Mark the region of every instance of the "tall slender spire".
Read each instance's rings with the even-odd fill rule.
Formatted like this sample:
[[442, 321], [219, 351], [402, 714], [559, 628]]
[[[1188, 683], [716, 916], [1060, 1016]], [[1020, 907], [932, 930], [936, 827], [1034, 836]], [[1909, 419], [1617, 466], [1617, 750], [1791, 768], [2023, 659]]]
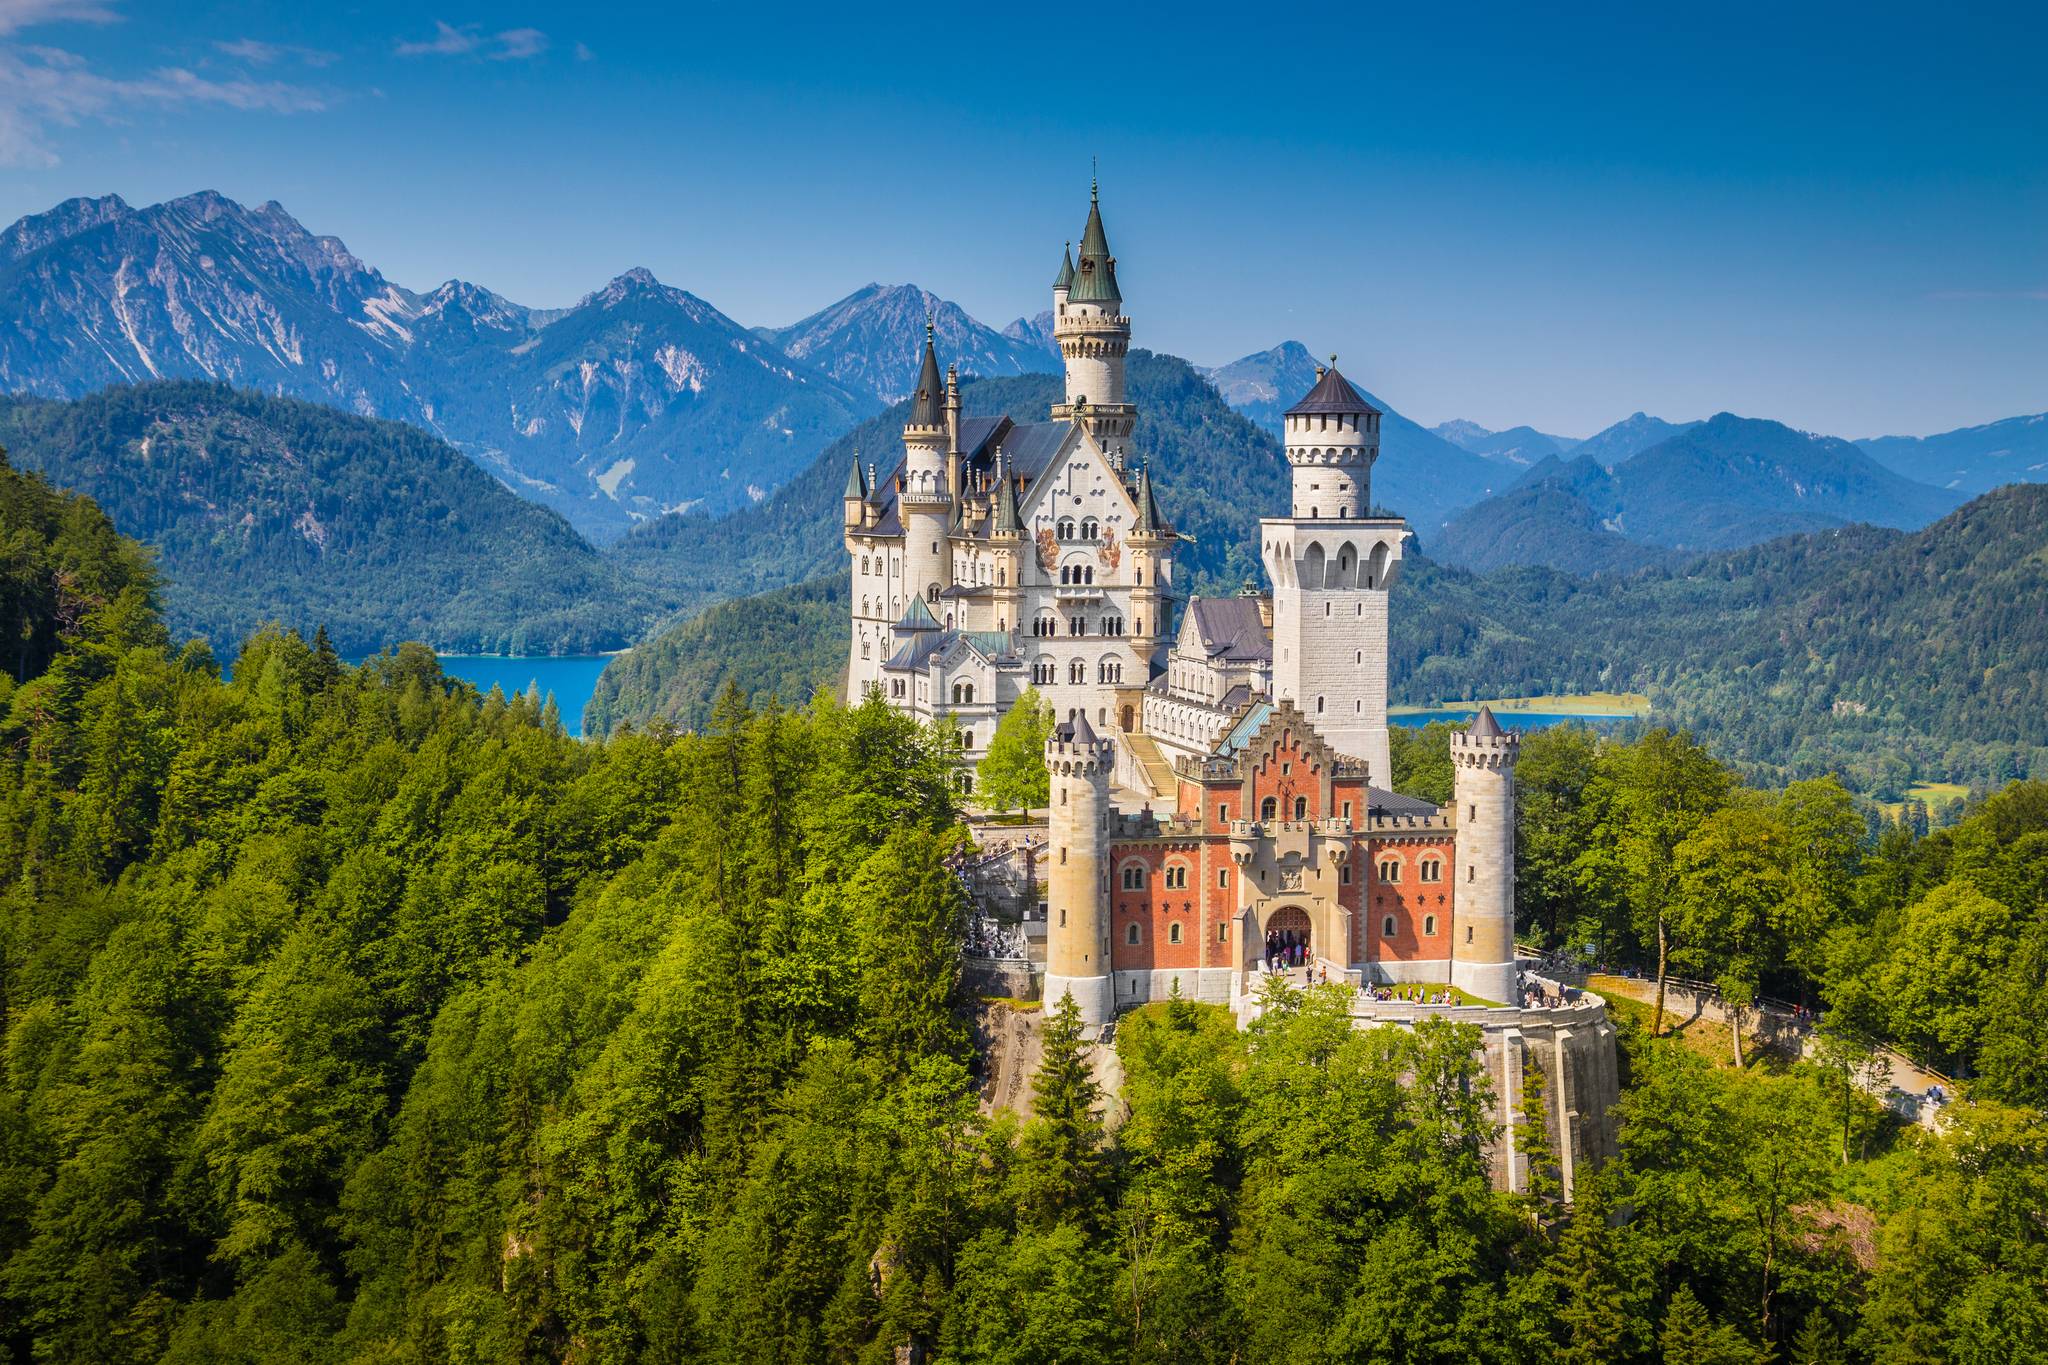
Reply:
[[1063, 252], [1063, 261], [1053, 286], [1055, 290], [1069, 290], [1074, 282], [1075, 272], [1072, 251], [1072, 241], [1066, 243]]
[[857, 449], [853, 457], [852, 465], [843, 495], [846, 500], [866, 500], [869, 490]]
[[935, 354], [933, 321], [928, 314], [926, 342], [920, 370], [913, 396], [913, 404], [908, 420], [910, 426], [935, 428], [945, 425], [944, 408], [945, 392]]
[[998, 449], [996, 463], [996, 497], [991, 526], [991, 532], [1021, 532], [1022, 526], [1014, 488], [1014, 481], [1006, 460]]
[[1091, 202], [1082, 240], [1075, 278], [1070, 293], [1072, 302], [1122, 303], [1115, 275], [1115, 261], [1109, 250], [1099, 207], [1099, 195], [1095, 183], [1091, 179]]

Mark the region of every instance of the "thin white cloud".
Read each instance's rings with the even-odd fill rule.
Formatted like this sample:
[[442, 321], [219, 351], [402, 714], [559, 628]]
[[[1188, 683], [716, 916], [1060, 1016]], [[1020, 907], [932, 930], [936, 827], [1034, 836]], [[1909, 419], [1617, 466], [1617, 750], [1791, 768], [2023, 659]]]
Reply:
[[497, 50], [489, 54], [492, 60], [521, 60], [533, 58], [546, 51], [549, 44], [548, 36], [540, 30], [532, 28], [521, 28], [504, 31], [496, 35]]
[[475, 51], [483, 42], [479, 25], [471, 24], [458, 28], [437, 19], [435, 37], [422, 41], [400, 41], [395, 48], [396, 56], [411, 57], [433, 55], [464, 55]]
[[312, 67], [324, 67], [338, 60], [338, 55], [332, 52], [298, 45], [273, 43], [253, 38], [243, 38], [231, 41], [215, 41], [214, 48], [224, 54], [252, 65], [264, 66], [288, 60]]
[[580, 41], [574, 45], [574, 55], [577, 61], [582, 62], [594, 61], [596, 53], [585, 43]]
[[118, 17], [111, 5], [98, 0], [0, 0], [0, 38], [34, 26], [55, 23], [80, 22], [101, 24], [115, 22]]
[[523, 27], [486, 34], [481, 25], [473, 23], [457, 26], [437, 19], [433, 37], [421, 40], [400, 40], [393, 49], [399, 57], [467, 56], [496, 61], [525, 60], [537, 57], [548, 49], [550, 40], [547, 34], [535, 28]]
[[163, 67], [140, 78], [109, 77], [96, 71], [79, 55], [51, 47], [0, 44], [0, 166], [46, 169], [59, 161], [46, 133], [52, 127], [71, 127], [87, 121], [120, 122], [145, 109], [202, 106], [287, 114], [319, 111], [330, 102], [323, 93], [275, 80], [213, 79], [181, 67]]

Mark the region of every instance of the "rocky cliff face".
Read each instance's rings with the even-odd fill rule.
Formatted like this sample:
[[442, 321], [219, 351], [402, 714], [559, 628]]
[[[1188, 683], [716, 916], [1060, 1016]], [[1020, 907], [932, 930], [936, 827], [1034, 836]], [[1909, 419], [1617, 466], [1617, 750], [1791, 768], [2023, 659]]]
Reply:
[[562, 511], [585, 535], [608, 540], [639, 520], [677, 507], [730, 508], [758, 497], [808, 463], [825, 442], [880, 405], [765, 343], [703, 301], [634, 270], [565, 311], [530, 310], [473, 284], [454, 280], [423, 296], [394, 285], [332, 238], [312, 234], [274, 202], [252, 210], [211, 192], [136, 210], [115, 197], [73, 200], [0, 232], [0, 390], [73, 398], [116, 383], [202, 377], [420, 425], [451, 441], [523, 495]]
[[979, 323], [958, 306], [915, 285], [885, 286], [873, 283], [788, 328], [764, 330], [763, 335], [783, 348], [792, 358], [805, 362], [849, 388], [869, 394], [885, 405], [909, 395], [920, 361], [925, 320], [931, 317], [940, 354], [965, 374], [988, 377], [1059, 370], [1061, 361], [1048, 333], [1041, 334], [1020, 323], [1000, 332]]

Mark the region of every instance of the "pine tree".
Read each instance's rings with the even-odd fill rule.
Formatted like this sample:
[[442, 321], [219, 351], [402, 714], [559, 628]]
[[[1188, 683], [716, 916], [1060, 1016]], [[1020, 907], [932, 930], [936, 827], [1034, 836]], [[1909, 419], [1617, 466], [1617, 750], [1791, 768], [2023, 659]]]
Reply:
[[1033, 1081], [1033, 1116], [1022, 1141], [1017, 1172], [1020, 1212], [1025, 1222], [1042, 1227], [1094, 1213], [1099, 1190], [1103, 1128], [1098, 1108], [1101, 1095], [1090, 1066], [1081, 1015], [1069, 992], [1044, 1021], [1041, 1062]]
[[1838, 1333], [1825, 1313], [1816, 1310], [1807, 1317], [1793, 1343], [1790, 1365], [1847, 1365], [1848, 1358]]

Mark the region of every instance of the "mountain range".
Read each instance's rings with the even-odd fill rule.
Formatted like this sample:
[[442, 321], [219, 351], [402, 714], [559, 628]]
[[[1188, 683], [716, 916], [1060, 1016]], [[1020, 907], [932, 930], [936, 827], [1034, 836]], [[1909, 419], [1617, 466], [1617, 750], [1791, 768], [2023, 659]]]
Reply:
[[1960, 505], [1964, 495], [1912, 481], [1880, 465], [1849, 441], [1797, 432], [1781, 424], [1724, 413], [1692, 425], [1610, 467], [1595, 453], [1575, 453], [1568, 462], [1548, 455], [1508, 491], [1458, 512], [1433, 548], [1436, 558], [1479, 571], [1527, 563], [1582, 573], [1633, 569], [1672, 556], [1748, 545], [1790, 534], [1861, 523], [1915, 530]]
[[756, 329], [758, 335], [841, 384], [890, 405], [911, 393], [921, 358], [925, 326], [930, 320], [940, 355], [966, 375], [988, 377], [1026, 373], [1057, 373], [1061, 367], [1060, 355], [1049, 334], [1035, 331], [1022, 320], [1012, 325], [1016, 333], [996, 331], [973, 319], [962, 308], [917, 286], [871, 284], [789, 327]]
[[[1472, 453], [1400, 414], [1382, 399], [1360, 388], [1361, 395], [1382, 410], [1381, 450], [1371, 478], [1375, 505], [1404, 514], [1426, 544], [1455, 511], [1507, 487], [1519, 473], [1515, 466]], [[1317, 383], [1318, 362], [1302, 343], [1291, 340], [1220, 367], [1198, 368], [1230, 407], [1257, 423], [1277, 440], [1282, 436], [1281, 414]]]
[[1455, 419], [1441, 423], [1430, 429], [1433, 433], [1471, 453], [1517, 465], [1529, 466], [1546, 457], [1562, 455], [1578, 444], [1573, 438], [1549, 435], [1523, 425], [1495, 432], [1470, 421]]
[[1859, 440], [1856, 444], [1887, 468], [1913, 479], [1972, 495], [2006, 483], [2048, 481], [2048, 413], [2013, 418], [1927, 437], [1882, 437]]
[[115, 383], [199, 377], [412, 423], [453, 443], [523, 496], [558, 510], [592, 540], [610, 540], [636, 521], [681, 507], [729, 509], [762, 496], [878, 403], [791, 358], [692, 294], [660, 284], [644, 270], [628, 271], [566, 310], [534, 310], [460, 280], [420, 295], [393, 284], [331, 237], [313, 235], [274, 202], [252, 210], [209, 191], [136, 210], [116, 197], [72, 200], [0, 232], [0, 389], [46, 397], [78, 397]]

